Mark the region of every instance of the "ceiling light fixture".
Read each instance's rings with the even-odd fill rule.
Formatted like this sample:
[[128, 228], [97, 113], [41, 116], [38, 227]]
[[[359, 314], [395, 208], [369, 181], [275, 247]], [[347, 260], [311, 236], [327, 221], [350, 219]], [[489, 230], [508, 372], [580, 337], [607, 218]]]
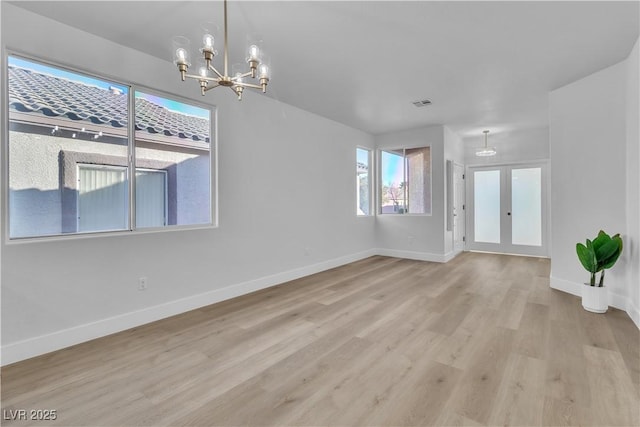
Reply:
[[476, 150], [476, 156], [485, 157], [492, 156], [496, 155], [497, 151], [496, 151], [495, 147], [488, 147], [487, 143], [489, 130], [484, 130], [483, 132], [485, 136], [484, 141], [484, 147], [480, 148]]
[[[265, 93], [270, 77], [270, 65], [263, 52], [260, 40], [256, 37], [249, 44], [246, 61], [250, 71], [242, 72], [240, 64], [233, 66], [233, 76], [229, 76], [228, 54], [227, 7], [227, 0], [224, 0], [224, 23], [223, 72], [219, 72], [212, 64], [213, 59], [217, 53], [214, 49], [214, 24], [205, 24], [203, 30], [202, 47], [198, 50], [202, 55], [199, 59], [197, 74], [187, 74], [188, 69], [191, 65], [190, 60], [190, 43], [188, 38], [181, 36], [174, 37], [173, 42], [174, 62], [180, 73], [183, 82], [187, 78], [197, 80], [200, 85], [202, 96], [205, 92], [220, 86], [229, 88], [238, 96], [238, 100], [242, 100], [242, 94], [245, 88], [261, 89]], [[244, 82], [247, 77], [258, 79], [259, 84]]]

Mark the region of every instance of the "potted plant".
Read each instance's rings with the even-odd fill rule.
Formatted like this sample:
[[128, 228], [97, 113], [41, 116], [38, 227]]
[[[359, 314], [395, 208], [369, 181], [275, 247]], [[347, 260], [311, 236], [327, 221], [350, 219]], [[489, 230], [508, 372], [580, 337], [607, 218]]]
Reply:
[[[608, 302], [606, 290], [604, 283], [605, 270], [610, 268], [615, 264], [621, 253], [623, 248], [623, 243], [619, 233], [612, 237], [601, 230], [593, 241], [586, 239], [586, 245], [577, 242], [576, 251], [579, 259], [584, 268], [591, 273], [590, 282], [584, 284], [582, 296], [582, 304], [585, 310], [597, 313], [603, 313], [607, 311], [608, 307]], [[596, 274], [600, 272], [599, 280], [596, 284]]]

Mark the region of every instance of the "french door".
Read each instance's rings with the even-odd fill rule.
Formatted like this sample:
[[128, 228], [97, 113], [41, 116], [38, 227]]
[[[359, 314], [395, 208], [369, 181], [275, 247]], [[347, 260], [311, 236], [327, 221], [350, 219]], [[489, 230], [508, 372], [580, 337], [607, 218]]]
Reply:
[[548, 208], [547, 181], [547, 163], [530, 163], [526, 164], [494, 166], [469, 167], [467, 183], [468, 206], [467, 215], [467, 249], [473, 250], [528, 255], [548, 256], [547, 213]]

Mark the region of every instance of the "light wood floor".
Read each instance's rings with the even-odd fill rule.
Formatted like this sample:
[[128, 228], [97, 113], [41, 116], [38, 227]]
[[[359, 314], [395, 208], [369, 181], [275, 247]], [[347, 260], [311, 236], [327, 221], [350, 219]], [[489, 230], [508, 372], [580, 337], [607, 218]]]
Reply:
[[579, 298], [549, 289], [549, 260], [473, 253], [465, 253], [446, 264], [374, 257], [292, 282], [2, 368], [2, 416], [19, 409], [56, 409], [58, 418], [53, 422], [2, 421], [3, 425], [123, 426], [128, 425], [255, 425], [272, 426], [295, 425], [615, 425], [636, 426], [640, 424], [640, 347], [638, 330], [625, 313], [611, 308], [604, 316], [583, 311]]

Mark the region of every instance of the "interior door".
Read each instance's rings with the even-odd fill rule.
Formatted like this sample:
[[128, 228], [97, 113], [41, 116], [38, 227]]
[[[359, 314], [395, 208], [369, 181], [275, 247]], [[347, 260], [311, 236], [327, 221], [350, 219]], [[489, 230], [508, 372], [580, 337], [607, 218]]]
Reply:
[[467, 248], [471, 250], [528, 255], [548, 256], [547, 243], [547, 216], [546, 163], [531, 163], [531, 164], [478, 167], [469, 167], [467, 190], [469, 208], [467, 214]]

